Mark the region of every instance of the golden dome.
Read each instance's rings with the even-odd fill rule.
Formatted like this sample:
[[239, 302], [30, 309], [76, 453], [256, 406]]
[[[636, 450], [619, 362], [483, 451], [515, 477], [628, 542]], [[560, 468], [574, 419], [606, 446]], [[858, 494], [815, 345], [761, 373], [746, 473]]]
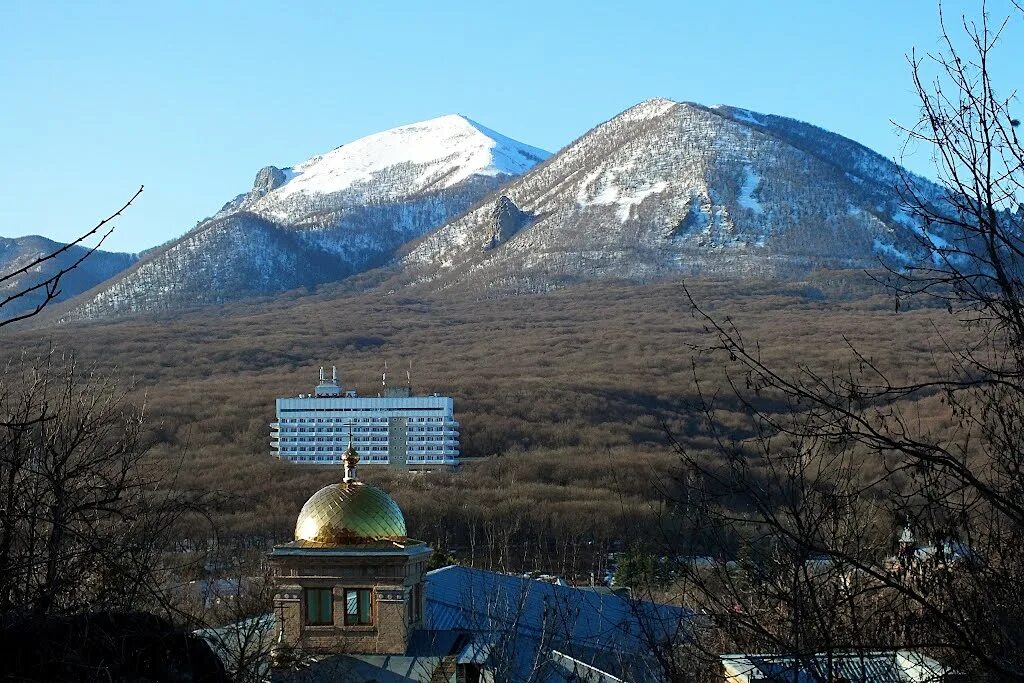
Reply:
[[349, 481], [326, 486], [310, 497], [301, 510], [296, 523], [295, 536], [296, 541], [309, 541], [332, 545], [341, 545], [386, 540], [405, 540], [407, 531], [403, 514], [393, 499], [382, 490], [358, 481]]
[[342, 482], [325, 486], [308, 499], [301, 510], [296, 523], [295, 540], [321, 543], [327, 545], [344, 545], [389, 540], [405, 540], [407, 532], [403, 514], [393, 499], [384, 491], [359, 481], [357, 476], [358, 454], [353, 445], [350, 424], [349, 445], [342, 458], [344, 465], [344, 477]]

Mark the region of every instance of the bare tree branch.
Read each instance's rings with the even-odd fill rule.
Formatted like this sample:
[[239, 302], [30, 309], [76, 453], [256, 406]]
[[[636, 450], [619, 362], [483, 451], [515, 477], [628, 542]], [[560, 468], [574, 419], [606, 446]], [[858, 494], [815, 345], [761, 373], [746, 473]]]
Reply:
[[[85, 252], [70, 265], [59, 268], [57, 272], [36, 284], [24, 287], [0, 301], [0, 328], [38, 315], [50, 303], [61, 294], [60, 284], [62, 279], [81, 265], [85, 260], [99, 249], [114, 230], [112, 226], [104, 230], [96, 243], [86, 248]], [[103, 219], [90, 230], [80, 235], [77, 239], [35, 259], [14, 271], [0, 275], [0, 284], [10, 281], [33, 270], [46, 263], [54, 260], [98, 233], [113, 220], [123, 214], [143, 192], [144, 187], [140, 186], [131, 198], [115, 212]], [[28, 311], [8, 317], [2, 317], [4, 307], [35, 292], [43, 292], [43, 300]]]

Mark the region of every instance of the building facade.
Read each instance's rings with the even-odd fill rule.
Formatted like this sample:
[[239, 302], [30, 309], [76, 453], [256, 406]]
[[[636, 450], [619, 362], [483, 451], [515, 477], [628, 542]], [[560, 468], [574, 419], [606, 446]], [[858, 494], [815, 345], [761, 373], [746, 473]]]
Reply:
[[351, 433], [353, 443], [365, 465], [387, 465], [398, 468], [426, 469], [457, 466], [459, 460], [459, 425], [454, 416], [453, 398], [437, 395], [416, 396], [406, 387], [385, 387], [380, 396], [363, 398], [353, 389], [342, 388], [335, 367], [329, 380], [321, 367], [320, 380], [313, 394], [279, 398], [276, 402], [277, 421], [271, 424], [271, 446], [279, 458], [298, 464], [340, 464]]
[[344, 481], [321, 488], [305, 503], [296, 521], [295, 541], [273, 547], [270, 559], [275, 587], [274, 602], [279, 644], [286, 649], [325, 654], [362, 653], [405, 655], [409, 633], [423, 622], [423, 580], [431, 550], [425, 543], [407, 538], [404, 515], [387, 492], [359, 481], [356, 466], [361, 461], [351, 442], [343, 454]]

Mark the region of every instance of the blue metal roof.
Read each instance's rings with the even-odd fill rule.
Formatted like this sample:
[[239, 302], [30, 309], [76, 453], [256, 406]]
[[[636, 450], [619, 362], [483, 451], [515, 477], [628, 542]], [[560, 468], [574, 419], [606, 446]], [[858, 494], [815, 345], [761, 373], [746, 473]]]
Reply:
[[821, 680], [841, 680], [853, 683], [902, 683], [940, 681], [947, 672], [938, 662], [917, 652], [902, 650], [887, 651], [872, 651], [859, 653], [837, 652], [830, 655], [822, 653], [810, 654], [800, 658], [775, 655], [747, 654], [722, 655], [721, 660], [730, 672], [750, 677], [767, 678], [785, 683], [808, 683]]
[[544, 679], [536, 676], [536, 670], [550, 660], [547, 654], [553, 649], [617, 675], [640, 669], [649, 671], [653, 668], [652, 651], [653, 644], [673, 640], [692, 614], [682, 608], [635, 600], [618, 595], [459, 566], [451, 566], [427, 573], [426, 582], [427, 619], [429, 628], [475, 632], [487, 638], [495, 657], [516, 660], [509, 664], [517, 671], [510, 678], [523, 678]]

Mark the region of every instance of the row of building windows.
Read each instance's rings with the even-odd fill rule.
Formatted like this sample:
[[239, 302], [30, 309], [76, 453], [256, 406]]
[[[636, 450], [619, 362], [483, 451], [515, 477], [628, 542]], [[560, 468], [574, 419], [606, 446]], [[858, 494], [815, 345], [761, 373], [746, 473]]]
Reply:
[[[429, 454], [409, 455], [407, 462], [412, 463], [421, 463], [425, 462], [436, 463], [453, 463], [457, 462], [457, 453], [448, 453], [439, 455]], [[321, 456], [291, 455], [285, 454], [285, 458], [291, 462], [303, 462], [331, 464], [340, 464], [341, 460], [337, 457], [333, 455]], [[370, 462], [383, 463], [388, 463], [390, 459], [386, 456], [368, 456], [365, 460]]]
[[[322, 453], [326, 451], [330, 453], [342, 454], [342, 448], [326, 445], [282, 445], [280, 450], [282, 454], [297, 453]], [[453, 443], [448, 446], [442, 445], [412, 445], [408, 447], [409, 453], [429, 452], [452, 453], [454, 454], [459, 452]], [[361, 451], [372, 453], [387, 453], [387, 445], [370, 445]]]
[[[341, 464], [342, 461], [339, 456], [335, 455], [305, 456], [297, 456], [285, 454], [285, 458], [290, 461], [313, 462], [332, 464]], [[374, 455], [363, 458], [363, 462], [388, 463], [389, 457], [385, 455]]]
[[401, 407], [364, 407], [342, 408], [338, 407], [324, 408], [280, 408], [278, 412], [285, 413], [310, 412], [327, 412], [331, 413], [352, 412], [396, 412], [419, 411], [444, 411], [445, 407], [411, 406], [403, 406]]
[[[372, 626], [374, 622], [374, 602], [371, 589], [361, 588], [357, 589], [344, 589], [342, 593], [344, 601], [344, 625], [349, 626]], [[305, 588], [304, 595], [306, 624], [314, 626], [327, 626], [334, 625], [334, 593], [332, 588]], [[421, 607], [422, 601], [422, 585], [416, 584], [412, 589], [410, 599], [407, 604], [407, 616], [410, 623], [418, 623], [422, 617]]]
[[[306, 623], [310, 625], [334, 625], [334, 597], [332, 588], [306, 588], [304, 592]], [[345, 626], [366, 625], [373, 625], [373, 608], [372, 591], [368, 589], [343, 589], [344, 608], [344, 622]]]
[[[335, 437], [319, 437], [300, 435], [283, 434], [277, 437], [280, 441], [297, 442], [327, 442], [347, 445], [348, 440]], [[376, 437], [353, 439], [356, 444], [371, 442], [372, 443], [387, 442], [389, 437]]]
[[[349, 439], [340, 435], [315, 435], [315, 433], [298, 433], [282, 432], [269, 435], [271, 439], [282, 442], [305, 442], [334, 443], [348, 446]], [[454, 442], [458, 441], [458, 435], [454, 433], [433, 433], [422, 435], [406, 435], [406, 440], [412, 442], [439, 442], [443, 441]], [[357, 448], [363, 445], [385, 442], [389, 442], [388, 435], [376, 436], [362, 435], [351, 439]]]
[[[349, 430], [341, 428], [327, 427], [308, 427], [286, 426], [276, 430], [283, 434], [308, 433], [319, 433], [332, 434], [340, 436], [348, 436]], [[429, 434], [454, 433], [458, 431], [455, 427], [439, 427], [426, 428], [407, 428], [409, 433]], [[372, 428], [356, 429], [351, 432], [355, 438], [362, 438], [368, 435], [387, 435], [390, 430], [386, 427]]]
[[[338, 439], [344, 438], [347, 442], [348, 432], [319, 428], [292, 428], [277, 431], [277, 436], [292, 436], [310, 434], [325, 434]], [[414, 438], [426, 438], [457, 435], [456, 430], [444, 430], [438, 429], [421, 431], [409, 430], [409, 434], [420, 435]], [[388, 432], [385, 430], [368, 433], [353, 434], [354, 441], [388, 439]]]
[[[353, 419], [345, 418], [345, 420], [326, 418], [293, 418], [289, 419], [280, 419], [276, 424], [282, 425], [303, 424], [322, 424], [333, 425], [337, 428], [347, 428], [351, 425], [363, 424], [378, 428], [385, 427], [389, 424], [389, 420], [385, 418]], [[434, 425], [444, 423], [457, 426], [457, 422], [449, 418], [408, 418], [408, 424], [413, 425]]]
[[[343, 425], [348, 423], [357, 424], [386, 424], [390, 418], [380, 417], [354, 418], [345, 416]], [[337, 422], [337, 420], [330, 418], [287, 418], [278, 420], [281, 423], [314, 422]], [[411, 422], [428, 423], [442, 422], [446, 420], [453, 421], [452, 417], [411, 417], [407, 419]]]
[[[298, 436], [273, 437], [283, 444], [290, 443], [330, 443], [342, 448], [347, 447], [348, 441], [340, 439], [328, 437]], [[440, 443], [445, 442], [454, 444], [455, 440], [451, 438], [438, 437], [409, 437], [406, 442], [425, 443]], [[365, 444], [388, 442], [387, 437], [369, 439], [355, 440], [355, 444], [357, 448], [366, 447]]]

